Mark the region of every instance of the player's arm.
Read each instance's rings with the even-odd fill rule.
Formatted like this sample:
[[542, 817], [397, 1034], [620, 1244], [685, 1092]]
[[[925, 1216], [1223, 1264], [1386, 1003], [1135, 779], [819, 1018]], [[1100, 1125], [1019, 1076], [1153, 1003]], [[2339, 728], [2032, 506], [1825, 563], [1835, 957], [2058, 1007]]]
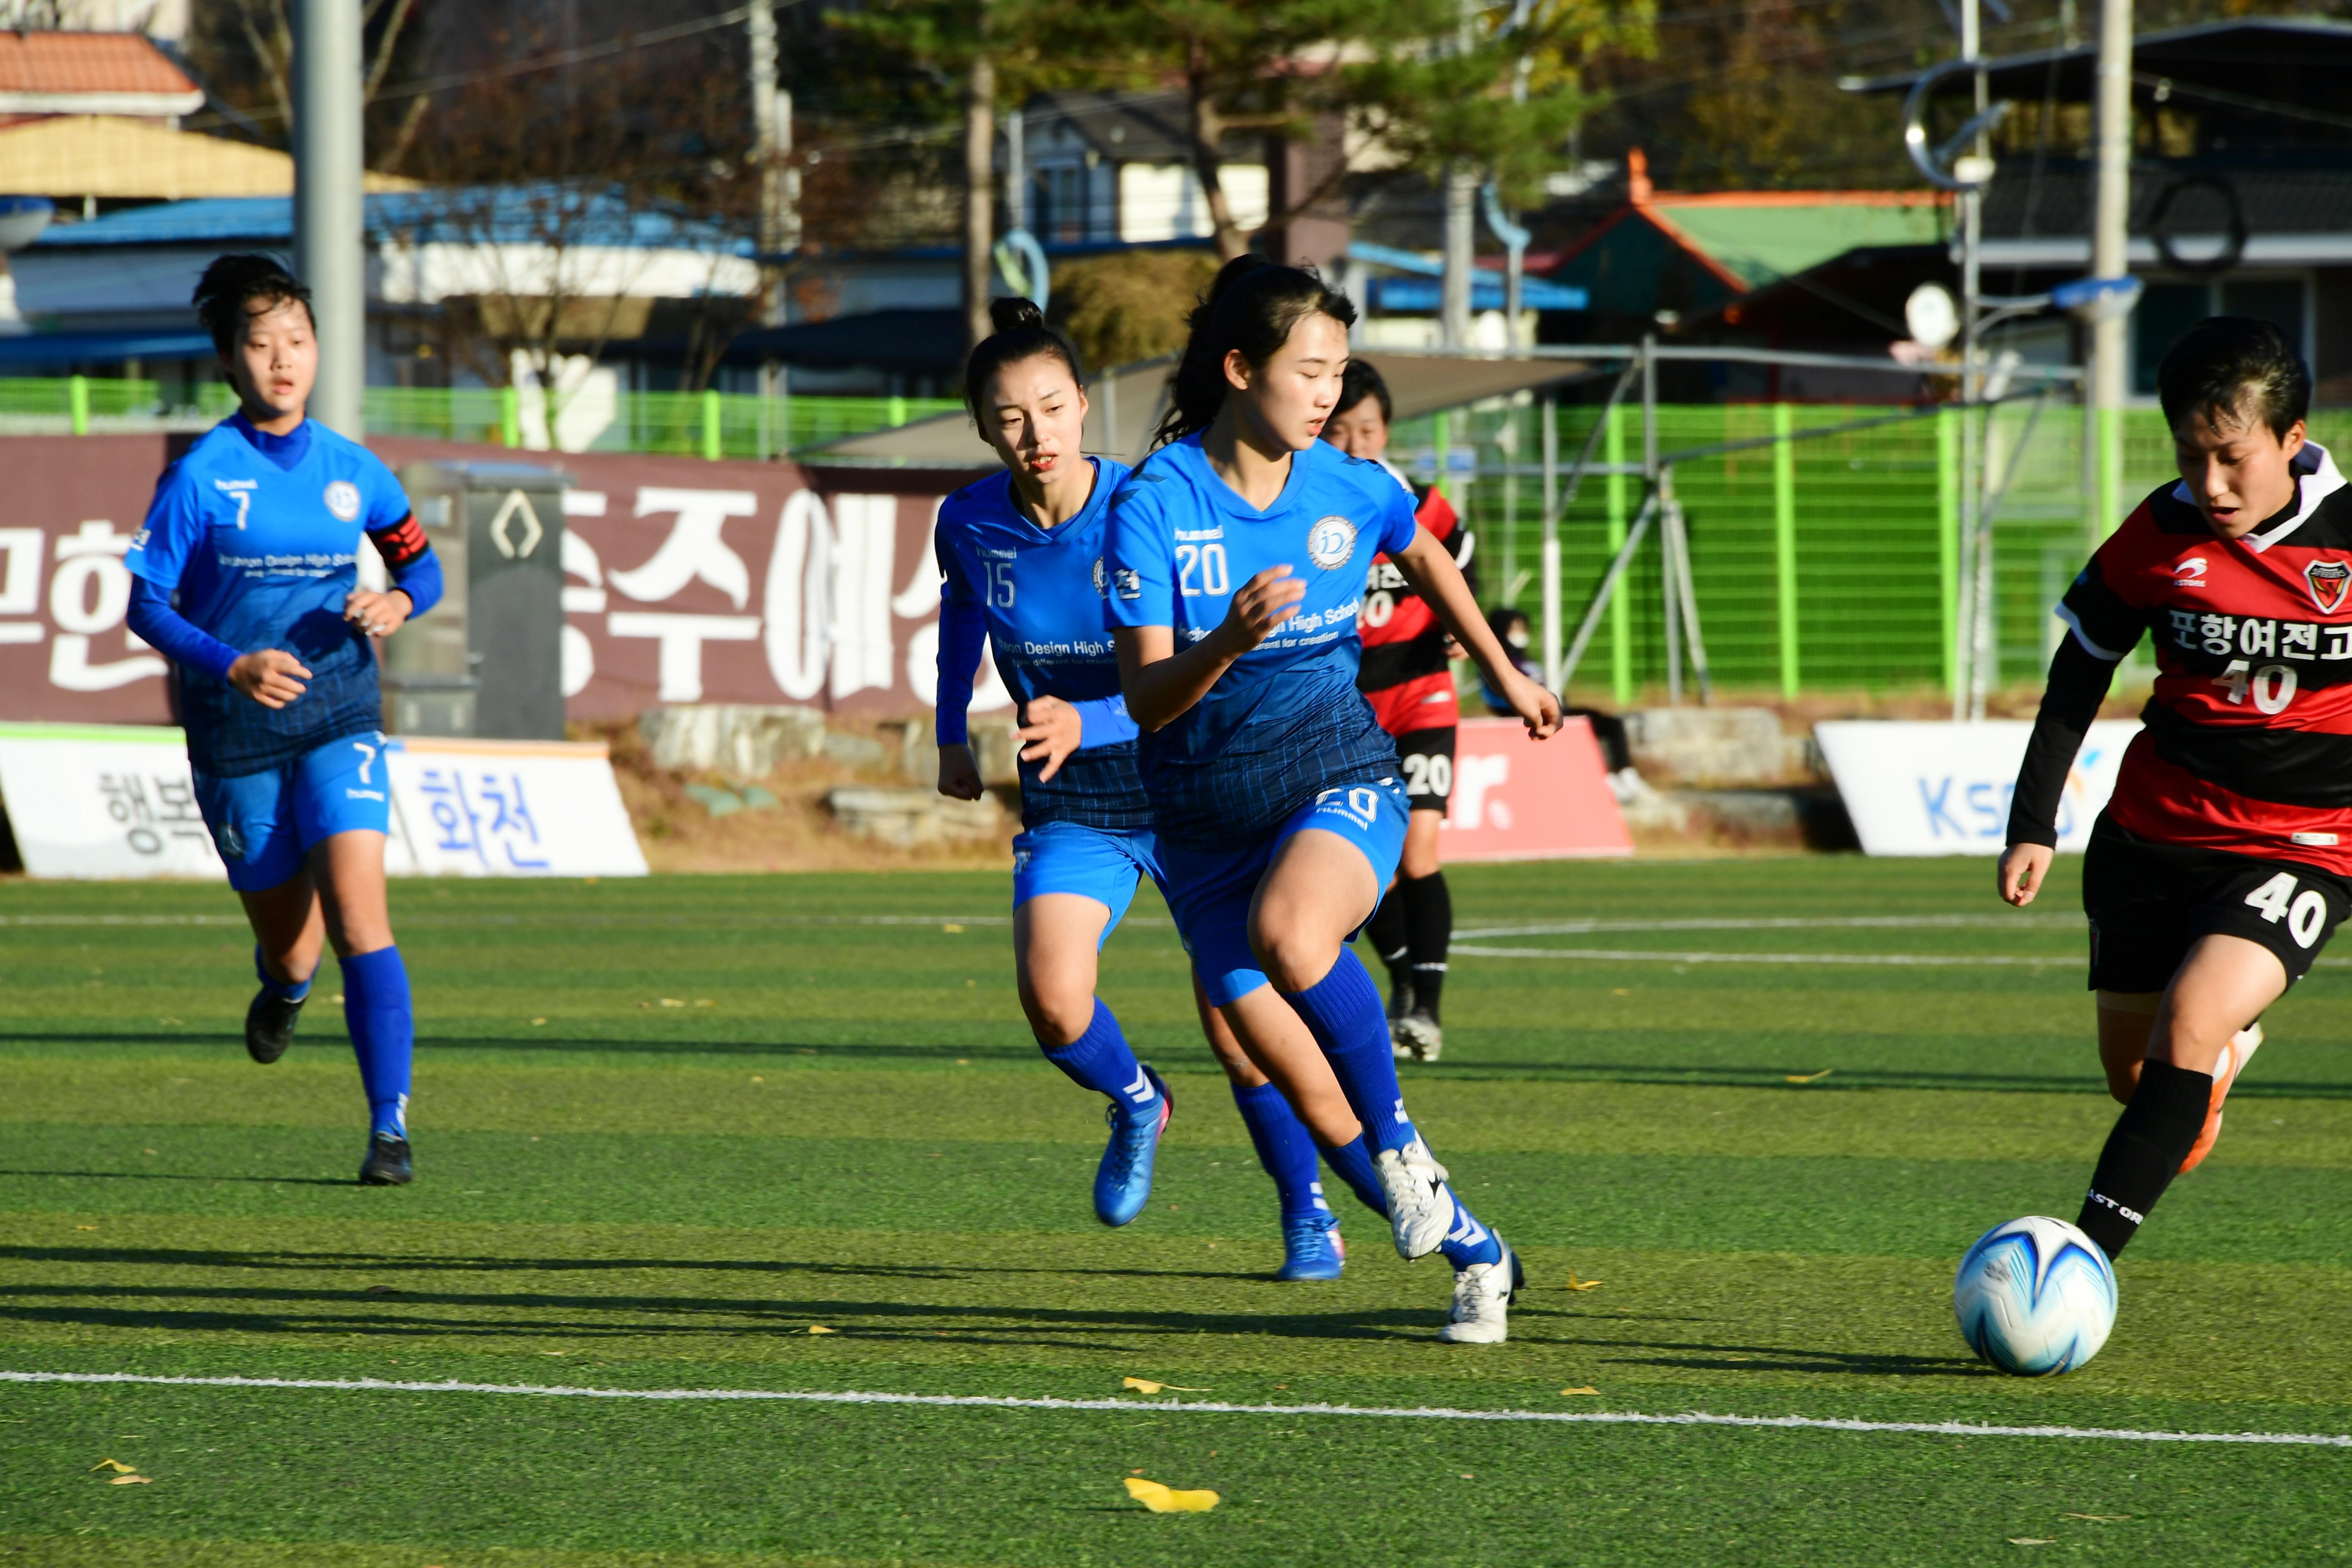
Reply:
[[1557, 697], [1519, 671], [1479, 611], [1473, 593], [1448, 551], [1424, 529], [1416, 527], [1412, 542], [1402, 550], [1390, 552], [1391, 560], [1448, 631], [1476, 663], [1493, 689], [1503, 695], [1535, 739], [1546, 739], [1559, 729], [1562, 716]]
[[942, 531], [934, 547], [942, 575], [935, 710], [935, 741], [940, 753], [937, 791], [954, 799], [978, 800], [984, 784], [969, 744], [968, 714], [979, 664], [986, 646], [987, 629], [983, 608], [961, 568], [961, 558], [948, 546]]
[[1194, 706], [1237, 659], [1256, 647], [1284, 621], [1295, 615], [1307, 592], [1304, 581], [1292, 576], [1290, 565], [1280, 564], [1257, 573], [1233, 595], [1225, 618], [1204, 637], [1179, 653], [1174, 647], [1174, 629], [1168, 626], [1119, 626], [1113, 628], [1122, 690], [1129, 715], [1141, 731], [1157, 731]]
[[2006, 848], [1997, 865], [1997, 889], [2003, 900], [2021, 909], [2037, 896], [2055, 853], [2057, 816], [2065, 783], [2091, 725], [2112, 686], [2115, 670], [2141, 636], [2143, 615], [2107, 586], [2096, 557], [2071, 586], [2058, 611], [2071, 629], [2053, 658], [2047, 683], [2012, 795]]

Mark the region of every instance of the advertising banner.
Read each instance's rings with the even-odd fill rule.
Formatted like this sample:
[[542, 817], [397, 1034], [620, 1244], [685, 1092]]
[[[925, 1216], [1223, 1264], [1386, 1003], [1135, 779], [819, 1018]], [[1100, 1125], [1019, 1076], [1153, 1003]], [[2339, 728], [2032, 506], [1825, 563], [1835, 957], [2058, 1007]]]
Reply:
[[[382, 760], [393, 797], [385, 868], [393, 875], [536, 876], [643, 876], [646, 870], [602, 743], [394, 740], [387, 742]], [[181, 731], [166, 726], [0, 725], [0, 799], [26, 871], [38, 878], [109, 879], [171, 877], [222, 880], [226, 873], [201, 817]]]
[[[934, 700], [939, 581], [930, 539], [940, 500], [980, 472], [808, 468], [796, 465], [619, 454], [531, 453], [389, 437], [369, 444], [395, 470], [410, 461], [533, 463], [565, 474], [563, 683], [571, 719], [624, 721], [657, 703], [796, 704], [840, 712], [910, 713]], [[171, 718], [163, 660], [126, 629], [131, 583], [122, 557], [145, 515], [159, 473], [194, 437], [156, 435], [0, 437], [10, 484], [0, 499], [0, 720], [165, 724]], [[974, 712], [1004, 709], [1010, 700], [991, 672], [975, 695]]]
[[[1631, 856], [1633, 847], [1607, 778], [1603, 756], [1586, 719], [1571, 718], [1559, 733], [1542, 742], [1532, 741], [1517, 720], [1465, 720], [1459, 726], [1441, 850], [1447, 861], [1499, 860]], [[1411, 758], [1407, 766], [1444, 767], [1441, 758]]]
[[[2032, 726], [2024, 721], [1963, 723], [1854, 721], [1819, 722], [1814, 732], [1865, 853], [1882, 856], [1997, 855], [2005, 844], [2010, 802]], [[2095, 721], [2065, 784], [2058, 817], [2059, 850], [2077, 853], [2084, 848], [2092, 824], [2112, 793], [2119, 762], [2140, 723], [2128, 720]]]

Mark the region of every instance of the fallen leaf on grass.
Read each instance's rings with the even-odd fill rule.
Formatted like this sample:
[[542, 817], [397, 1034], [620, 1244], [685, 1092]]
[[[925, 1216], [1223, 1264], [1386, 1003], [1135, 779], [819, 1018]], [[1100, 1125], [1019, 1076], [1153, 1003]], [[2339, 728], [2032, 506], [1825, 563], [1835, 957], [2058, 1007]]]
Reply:
[[1596, 1387], [1588, 1385], [1560, 1389], [1559, 1393], [1563, 1395], [1598, 1395], [1601, 1392]]
[[1600, 1287], [1604, 1282], [1598, 1279], [1580, 1280], [1571, 1270], [1563, 1289], [1572, 1291], [1587, 1291]]
[[548, 1021], [545, 1017], [534, 1017], [530, 1020], [530, 1025], [534, 1026], [544, 1026]]
[[330, 997], [330, 1001], [335, 1004], [343, 1004], [346, 999], [344, 994], [336, 994]]
[[682, 999], [663, 997], [659, 999], [659, 1005], [666, 1008], [684, 1007], [688, 1005]]
[[1149, 1510], [1156, 1512], [1182, 1511], [1205, 1512], [1216, 1507], [1220, 1500], [1219, 1494], [1213, 1490], [1174, 1490], [1163, 1484], [1130, 1476], [1124, 1479], [1124, 1483], [1131, 1498], [1142, 1503]]
[[94, 1225], [77, 1225], [74, 1228], [79, 1231], [96, 1231], [99, 1227]]
[[959, 923], [943, 923], [941, 929], [944, 933], [960, 934], [965, 931], [965, 926]]
[[1829, 1076], [1835, 1069], [1831, 1068], [1807, 1075], [1785, 1075], [1785, 1081], [1794, 1084], [1800, 1084], [1814, 1082]]
[[829, 1335], [839, 1331], [832, 1328], [821, 1325], [811, 1325], [806, 1331], [809, 1335]]
[[2125, 1515], [2101, 1515], [2075, 1512], [2062, 1512], [2060, 1517], [2093, 1521], [2106, 1522], [2126, 1521], [2134, 1516]]
[[120, 1475], [110, 1478], [110, 1484], [116, 1486], [137, 1484], [151, 1484], [152, 1479], [142, 1475], [133, 1473]]
[[1134, 1390], [1147, 1394], [1155, 1394], [1166, 1389], [1185, 1392], [1209, 1392], [1209, 1389], [1169, 1384], [1160, 1382], [1130, 1376], [1122, 1379], [1122, 1388]]
[[132, 1473], [135, 1468], [109, 1458], [100, 1460], [90, 1468], [89, 1473], [110, 1468], [118, 1473], [126, 1474]]

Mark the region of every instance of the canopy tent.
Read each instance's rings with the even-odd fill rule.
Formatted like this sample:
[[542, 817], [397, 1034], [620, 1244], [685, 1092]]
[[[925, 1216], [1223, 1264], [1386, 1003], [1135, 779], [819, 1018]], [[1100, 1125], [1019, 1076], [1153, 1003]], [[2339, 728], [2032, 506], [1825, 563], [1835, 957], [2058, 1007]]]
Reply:
[[[1364, 357], [1378, 366], [1390, 388], [1397, 418], [1404, 419], [1586, 376], [1593, 368], [1580, 360], [1434, 354], [1382, 349]], [[1088, 450], [1126, 461], [1138, 461], [1150, 449], [1151, 434], [1166, 412], [1166, 389], [1175, 357], [1164, 356], [1101, 374], [1089, 388]], [[918, 468], [982, 468], [995, 462], [964, 413], [957, 412], [845, 439], [827, 447], [811, 460]]]

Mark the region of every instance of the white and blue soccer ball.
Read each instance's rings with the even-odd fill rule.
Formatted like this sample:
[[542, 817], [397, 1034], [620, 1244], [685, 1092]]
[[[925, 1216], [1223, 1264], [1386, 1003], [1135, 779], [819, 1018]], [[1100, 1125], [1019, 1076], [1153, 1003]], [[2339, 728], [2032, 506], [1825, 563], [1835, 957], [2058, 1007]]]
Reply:
[[1997, 1226], [1977, 1239], [1961, 1260], [1954, 1284], [1954, 1308], [1961, 1333], [1979, 1358], [2013, 1375], [2042, 1376], [2071, 1371], [2089, 1362], [2107, 1341], [2117, 1310], [2117, 1287], [2112, 1266], [2099, 1247], [2074, 1225], [2047, 1216], [2026, 1216]]

